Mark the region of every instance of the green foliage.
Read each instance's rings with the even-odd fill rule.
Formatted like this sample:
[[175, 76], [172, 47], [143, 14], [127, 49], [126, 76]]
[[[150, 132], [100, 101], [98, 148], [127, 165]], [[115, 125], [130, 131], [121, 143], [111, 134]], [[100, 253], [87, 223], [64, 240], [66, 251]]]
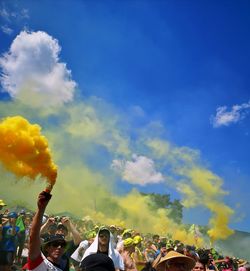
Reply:
[[149, 206], [152, 210], [156, 210], [160, 208], [168, 209], [169, 211], [168, 217], [172, 219], [177, 223], [181, 223], [183, 215], [183, 206], [180, 202], [180, 201], [176, 199], [172, 201], [170, 199], [170, 195], [168, 194], [147, 193], [141, 193], [141, 195], [149, 197], [149, 199], [150, 199], [148, 204]]

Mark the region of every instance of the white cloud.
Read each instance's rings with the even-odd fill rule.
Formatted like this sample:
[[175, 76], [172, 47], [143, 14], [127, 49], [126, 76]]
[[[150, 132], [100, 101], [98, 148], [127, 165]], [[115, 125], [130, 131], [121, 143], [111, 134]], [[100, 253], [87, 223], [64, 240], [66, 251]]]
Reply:
[[244, 103], [240, 105], [234, 105], [231, 110], [227, 111], [227, 107], [225, 106], [218, 107], [216, 110], [216, 116], [212, 116], [211, 119], [211, 121], [214, 127], [227, 126], [228, 126], [233, 123], [236, 123], [245, 118], [246, 114], [249, 112], [250, 108], [250, 100], [248, 103]]
[[11, 45], [9, 52], [5, 53], [0, 59], [0, 65], [3, 71], [3, 73], [0, 79], [4, 90], [9, 93], [11, 97], [20, 99], [23, 103], [32, 102], [37, 105], [55, 105], [64, 103], [72, 100], [76, 83], [71, 80], [71, 72], [66, 68], [66, 64], [59, 62], [59, 54], [61, 49], [57, 40], [50, 36], [46, 33], [41, 31], [35, 32], [30, 32], [22, 31], [15, 39]]
[[8, 35], [12, 34], [13, 33], [13, 29], [12, 29], [6, 25], [2, 26], [1, 27], [2, 32]]
[[153, 160], [150, 159], [144, 156], [138, 156], [134, 154], [132, 157], [133, 161], [131, 161], [113, 160], [111, 167], [113, 169], [121, 174], [123, 179], [130, 183], [135, 184], [144, 185], [152, 183], [158, 183], [164, 181], [164, 178], [161, 173], [157, 172], [155, 168]]
[[4, 7], [0, 9], [0, 17], [1, 17], [6, 21], [11, 22], [13, 20], [19, 20], [28, 19], [29, 17], [29, 13], [28, 9], [24, 8], [20, 9], [22, 10], [16, 9], [19, 11], [13, 11], [6, 10], [8, 9]]
[[0, 10], [0, 16], [4, 19], [8, 21], [10, 20], [11, 14], [5, 9], [7, 8], [3, 8], [1, 9]]

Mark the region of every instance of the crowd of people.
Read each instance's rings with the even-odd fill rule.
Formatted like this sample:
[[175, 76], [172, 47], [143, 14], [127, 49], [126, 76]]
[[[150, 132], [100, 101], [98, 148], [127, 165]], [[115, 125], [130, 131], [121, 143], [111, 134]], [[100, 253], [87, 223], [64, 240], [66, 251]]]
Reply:
[[204, 271], [212, 270], [219, 271], [250, 271], [250, 264], [245, 260], [221, 255], [213, 248], [208, 249], [195, 247], [193, 244], [185, 244], [178, 240], [173, 240], [168, 237], [162, 237], [157, 234], [144, 234], [132, 229], [126, 229], [113, 225], [96, 225], [90, 220], [74, 221], [66, 216], [57, 217], [46, 215], [45, 210], [51, 198], [49, 193], [43, 192], [39, 194], [37, 201], [37, 211], [33, 214], [23, 210], [17, 212], [9, 211], [3, 200], [0, 201], [0, 271], [21, 270], [46, 271], [50, 270], [59, 271], [68, 271], [72, 270], [81, 271], [116, 271], [120, 270], [129, 271]]

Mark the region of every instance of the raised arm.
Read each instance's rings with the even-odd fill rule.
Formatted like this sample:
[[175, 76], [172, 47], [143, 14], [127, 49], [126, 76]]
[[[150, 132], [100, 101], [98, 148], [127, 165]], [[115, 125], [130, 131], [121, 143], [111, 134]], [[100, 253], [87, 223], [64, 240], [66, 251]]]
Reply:
[[73, 241], [76, 246], [79, 245], [82, 240], [80, 233], [78, 232], [76, 228], [73, 224], [68, 217], [64, 217], [62, 220], [62, 224], [67, 227], [67, 229], [71, 232], [73, 239]]
[[40, 231], [40, 235], [46, 233], [46, 232], [48, 229], [50, 225], [55, 224], [55, 218], [53, 217], [49, 217], [46, 221], [41, 227]]
[[51, 198], [51, 194], [48, 193], [43, 191], [39, 194], [37, 202], [37, 211], [33, 219], [30, 231], [29, 250], [29, 258], [32, 262], [33, 261], [37, 259], [41, 253], [40, 248], [41, 244], [40, 237], [40, 231], [42, 224], [42, 220], [46, 207], [48, 203]]

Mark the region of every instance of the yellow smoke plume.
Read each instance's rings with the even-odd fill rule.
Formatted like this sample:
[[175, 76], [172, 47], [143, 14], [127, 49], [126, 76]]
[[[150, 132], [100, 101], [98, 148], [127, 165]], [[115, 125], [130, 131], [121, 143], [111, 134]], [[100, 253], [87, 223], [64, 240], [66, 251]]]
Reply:
[[35, 124], [31, 124], [24, 118], [20, 116], [15, 116], [13, 117], [7, 117], [0, 122], [0, 136], [1, 140], [0, 151], [0, 161], [7, 170], [15, 174], [18, 178], [27, 177], [34, 179], [39, 176], [45, 177], [52, 187], [55, 183], [57, 175], [57, 166], [53, 163], [48, 145], [47, 139], [40, 133], [41, 129], [39, 125]]
[[183, 195], [182, 204], [187, 208], [198, 206], [204, 206], [210, 211], [212, 215], [209, 221], [210, 230], [208, 230], [208, 234], [212, 242], [219, 239], [225, 239], [235, 232], [228, 227], [230, 219], [234, 212], [234, 211], [223, 202], [222, 197], [228, 193], [222, 189], [223, 180], [209, 170], [201, 166], [199, 160], [199, 154], [197, 151], [184, 147], [178, 148], [173, 146], [168, 142], [158, 139], [156, 139], [147, 141], [147, 144], [153, 151], [157, 158], [166, 158], [166, 164], [172, 166], [171, 171], [183, 178], [177, 183], [173, 181], [172, 185], [177, 187], [178, 191]]
[[185, 207], [195, 206], [197, 204], [202, 205], [209, 209], [213, 216], [209, 219], [210, 230], [208, 230], [208, 234], [212, 242], [218, 239], [225, 239], [233, 233], [234, 231], [229, 228], [228, 225], [230, 218], [234, 212], [233, 210], [226, 205], [220, 200], [220, 196], [227, 194], [221, 187], [222, 183], [221, 179], [210, 171], [206, 169], [197, 166], [190, 169], [181, 170], [183, 174], [191, 179], [191, 186], [187, 185], [184, 190], [180, 184], [179, 190], [182, 191], [186, 198], [183, 203]]

